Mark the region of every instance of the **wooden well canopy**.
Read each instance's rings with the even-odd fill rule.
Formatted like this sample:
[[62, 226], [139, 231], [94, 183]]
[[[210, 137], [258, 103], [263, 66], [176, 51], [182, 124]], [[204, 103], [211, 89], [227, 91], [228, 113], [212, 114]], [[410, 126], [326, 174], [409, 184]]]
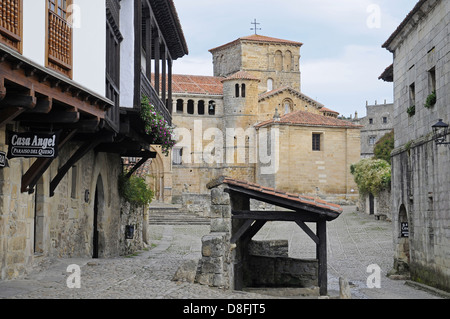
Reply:
[[[339, 205], [334, 204], [315, 198], [292, 193], [278, 191], [272, 188], [265, 187], [257, 184], [233, 179], [226, 177], [222, 177], [208, 184], [207, 187], [211, 189], [219, 186], [225, 183], [226, 187], [224, 191], [230, 194], [232, 213], [232, 220], [242, 220], [243, 224], [237, 231], [232, 234], [231, 241], [232, 245], [242, 240], [251, 240], [266, 223], [270, 221], [277, 221], [294, 222], [313, 240], [316, 245], [316, 249], [318, 262], [318, 281], [321, 295], [327, 295], [327, 240], [326, 223], [334, 220], [342, 214], [343, 210]], [[270, 204], [285, 209], [283, 210], [270, 210], [256, 211], [250, 210], [250, 199]], [[316, 223], [317, 227], [315, 232], [308, 227], [307, 223]]]

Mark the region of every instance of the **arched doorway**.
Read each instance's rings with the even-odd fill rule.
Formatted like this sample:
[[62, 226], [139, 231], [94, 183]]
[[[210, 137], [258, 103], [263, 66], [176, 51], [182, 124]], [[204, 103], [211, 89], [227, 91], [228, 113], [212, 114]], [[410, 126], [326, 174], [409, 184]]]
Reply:
[[93, 230], [93, 252], [92, 256], [94, 259], [99, 258], [103, 246], [101, 243], [101, 230], [102, 226], [101, 223], [101, 219], [103, 215], [104, 203], [105, 205], [104, 198], [104, 190], [103, 183], [101, 175], [99, 175], [96, 186], [94, 204]]
[[[159, 152], [156, 158], [151, 161], [149, 169], [149, 185], [154, 193], [154, 201], [160, 202], [164, 202], [165, 198], [164, 197], [164, 189], [165, 185], [164, 180], [165, 177], [164, 164], [163, 160]], [[156, 151], [152, 146], [152, 151]]]

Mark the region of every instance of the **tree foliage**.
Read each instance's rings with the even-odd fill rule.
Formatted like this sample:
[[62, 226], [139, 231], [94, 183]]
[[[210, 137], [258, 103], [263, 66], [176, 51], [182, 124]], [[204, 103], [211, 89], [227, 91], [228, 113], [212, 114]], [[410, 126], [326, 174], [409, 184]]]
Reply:
[[122, 198], [126, 201], [133, 205], [144, 206], [148, 205], [152, 202], [154, 195], [153, 191], [148, 187], [144, 178], [136, 176], [127, 177], [125, 172], [119, 176], [119, 193]]
[[363, 159], [358, 163], [351, 166], [351, 173], [353, 174], [355, 181], [358, 186], [360, 194], [364, 195], [370, 193], [375, 196], [383, 190], [390, 188], [391, 180], [391, 168], [390, 164], [386, 161], [381, 159]]
[[390, 131], [392, 132], [388, 133], [379, 140], [376, 144], [374, 148], [375, 159], [380, 159], [384, 160], [389, 163], [391, 162], [391, 153], [394, 148], [394, 131]]

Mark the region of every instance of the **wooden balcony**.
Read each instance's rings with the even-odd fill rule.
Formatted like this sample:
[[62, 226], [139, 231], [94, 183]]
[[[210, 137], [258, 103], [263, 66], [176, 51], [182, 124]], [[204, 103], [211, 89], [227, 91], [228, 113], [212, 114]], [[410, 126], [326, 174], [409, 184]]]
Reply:
[[155, 108], [164, 118], [169, 124], [170, 125], [172, 125], [172, 117], [171, 113], [165, 104], [160, 98], [158, 94], [154, 88], [151, 84], [148, 78], [141, 72], [141, 95], [145, 95], [155, 107]]
[[19, 52], [21, 51], [22, 43], [22, 0], [0, 0], [0, 42], [5, 44]]
[[72, 74], [72, 29], [68, 22], [49, 10], [48, 15], [48, 66], [70, 77]]

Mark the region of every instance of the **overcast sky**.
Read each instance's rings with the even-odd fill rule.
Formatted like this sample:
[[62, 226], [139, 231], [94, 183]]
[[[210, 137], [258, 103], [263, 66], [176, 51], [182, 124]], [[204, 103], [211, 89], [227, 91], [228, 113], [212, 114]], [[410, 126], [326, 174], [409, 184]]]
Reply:
[[393, 85], [377, 79], [385, 69], [393, 62], [392, 54], [381, 47], [419, 0], [229, 0], [174, 0], [189, 49], [190, 54], [175, 62], [174, 74], [213, 75], [212, 56], [208, 50], [254, 33], [251, 23], [256, 19], [260, 24], [258, 34], [287, 40], [297, 41], [304, 43], [301, 52], [302, 92], [326, 106], [347, 116], [357, 111], [360, 116], [366, 116], [366, 100], [371, 104], [393, 101]]

